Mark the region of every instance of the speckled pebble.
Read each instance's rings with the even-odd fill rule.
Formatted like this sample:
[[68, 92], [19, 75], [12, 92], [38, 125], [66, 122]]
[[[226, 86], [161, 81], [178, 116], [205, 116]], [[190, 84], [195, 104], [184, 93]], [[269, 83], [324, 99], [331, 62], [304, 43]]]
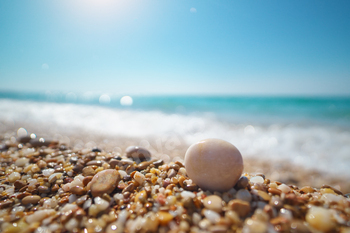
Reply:
[[101, 196], [105, 193], [109, 194], [117, 187], [118, 183], [120, 180], [120, 176], [117, 170], [112, 169], [108, 169], [97, 173], [93, 178], [91, 181], [91, 187], [90, 185], [91, 193], [92, 195], [96, 197], [97, 196]]

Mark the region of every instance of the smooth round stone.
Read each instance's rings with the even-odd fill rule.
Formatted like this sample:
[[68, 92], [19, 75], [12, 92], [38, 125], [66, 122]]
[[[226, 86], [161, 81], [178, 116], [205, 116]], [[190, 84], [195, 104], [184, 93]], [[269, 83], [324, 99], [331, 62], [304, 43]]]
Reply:
[[27, 196], [22, 199], [22, 204], [24, 205], [31, 204], [35, 204], [39, 202], [41, 198], [40, 196], [36, 195], [29, 195], [31, 196]]
[[91, 193], [94, 197], [101, 196], [105, 193], [110, 194], [117, 186], [120, 180], [120, 176], [118, 171], [113, 169], [108, 169], [101, 171], [96, 174], [91, 181], [91, 183], [90, 187]]
[[243, 160], [239, 151], [235, 146], [228, 142], [220, 139], [205, 139], [194, 144], [189, 147], [185, 155], [185, 166], [188, 176], [200, 187], [205, 190], [224, 192], [234, 187], [240, 177], [243, 170]]
[[222, 209], [222, 201], [221, 197], [220, 197], [216, 195], [211, 195], [204, 198], [203, 203], [205, 207], [206, 208], [214, 211], [220, 213]]

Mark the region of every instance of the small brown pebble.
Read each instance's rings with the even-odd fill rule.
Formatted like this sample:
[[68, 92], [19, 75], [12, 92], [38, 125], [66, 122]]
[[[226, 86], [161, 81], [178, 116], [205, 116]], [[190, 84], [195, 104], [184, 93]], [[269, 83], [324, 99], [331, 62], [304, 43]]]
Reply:
[[110, 167], [113, 169], [118, 165], [119, 165], [120, 161], [116, 159], [111, 159], [109, 162]]
[[63, 183], [65, 183], [63, 184], [70, 183], [74, 180], [73, 179], [69, 177], [66, 177], [63, 179]]
[[232, 210], [236, 212], [240, 217], [244, 217], [248, 215], [251, 209], [250, 207], [250, 203], [248, 202], [237, 199], [233, 199], [235, 200], [232, 200], [228, 203], [228, 207]]
[[86, 185], [92, 180], [93, 176], [87, 176], [85, 177], [84, 177], [83, 181], [82, 181], [84, 186], [88, 186]]
[[75, 186], [71, 188], [70, 187], [70, 192], [72, 193], [80, 196], [86, 194], [86, 192], [85, 188], [79, 186]]
[[23, 192], [17, 195], [17, 197], [18, 199], [22, 199], [27, 196], [31, 195], [31, 193], [27, 192]]
[[177, 172], [173, 169], [169, 169], [167, 173], [167, 177], [171, 179], [171, 178], [176, 176]]
[[63, 196], [65, 197], [62, 197], [58, 203], [60, 204], [58, 205], [62, 205], [69, 202], [69, 197], [67, 196]]
[[134, 146], [130, 146], [125, 150], [127, 158], [131, 158], [135, 161], [142, 161], [149, 160], [151, 157], [151, 153], [146, 149], [142, 147]]
[[38, 192], [41, 193], [42, 193], [46, 194], [50, 192], [50, 188], [49, 188], [46, 186], [39, 186], [38, 188]]
[[16, 190], [18, 190], [25, 186], [26, 184], [26, 182], [22, 180], [17, 180], [14, 182], [14, 186]]
[[45, 168], [47, 165], [47, 163], [45, 161], [41, 160], [40, 159], [37, 163], [38, 167], [41, 169]]
[[184, 189], [188, 191], [193, 191], [191, 192], [197, 191], [199, 187], [195, 184], [189, 184], [185, 186], [184, 185]]
[[82, 171], [84, 176], [94, 176], [95, 174], [95, 170], [90, 166], [88, 166], [84, 168], [83, 169]]
[[59, 188], [58, 184], [54, 184], [51, 189], [52, 192], [56, 192], [60, 189]]
[[20, 190], [19, 188], [19, 192], [23, 192], [27, 190], [28, 186], [29, 185], [27, 185], [23, 186]]
[[268, 193], [265, 192], [260, 190], [257, 190], [257, 193], [260, 198], [264, 201], [269, 202], [271, 198], [268, 194]]
[[122, 193], [127, 192], [133, 192], [135, 187], [134, 183], [131, 183], [125, 187], [122, 191]]
[[164, 164], [164, 162], [161, 158], [160, 160], [157, 160], [153, 162], [153, 165], [156, 167], [158, 167]]
[[1, 201], [0, 204], [0, 209], [3, 209], [8, 208], [12, 206], [13, 202], [12, 200], [6, 199], [8, 200]]
[[276, 188], [270, 188], [269, 187], [268, 192], [274, 195], [279, 195], [280, 196], [282, 192], [282, 191]]
[[177, 164], [181, 169], [181, 167], [185, 167], [184, 164], [179, 161], [176, 161], [175, 164]]
[[41, 198], [40, 196], [36, 195], [29, 195], [31, 196], [27, 196], [22, 199], [22, 204], [26, 205], [29, 204], [35, 204], [39, 202]]
[[113, 169], [106, 169], [96, 174], [91, 181], [91, 185], [90, 187], [91, 193], [94, 197], [98, 196], [102, 196], [105, 193], [110, 194], [117, 186], [120, 180], [120, 176], [118, 171]]
[[77, 163], [79, 164], [77, 164], [73, 167], [73, 171], [76, 173], [80, 173], [84, 167], [84, 165]]
[[145, 161], [140, 163], [139, 163], [136, 168], [138, 171], [139, 171], [146, 169], [151, 163], [152, 165], [152, 161]]
[[177, 171], [181, 168], [180, 167], [179, 165], [175, 163], [176, 164], [172, 164], [168, 167], [170, 167], [170, 169], [175, 169], [173, 170]]
[[102, 166], [102, 161], [98, 160], [91, 160], [93, 161], [89, 161], [86, 165], [87, 166], [94, 166], [92, 165], [98, 166]]

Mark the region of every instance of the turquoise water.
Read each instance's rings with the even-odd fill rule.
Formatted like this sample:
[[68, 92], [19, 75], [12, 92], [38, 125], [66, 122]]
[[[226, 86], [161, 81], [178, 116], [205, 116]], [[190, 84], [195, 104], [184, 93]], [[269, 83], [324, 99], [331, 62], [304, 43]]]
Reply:
[[297, 164], [319, 170], [350, 177], [350, 98], [345, 97], [277, 97], [177, 96], [132, 96], [133, 104], [129, 106], [123, 106], [120, 101], [122, 96], [118, 95], [105, 95], [89, 93], [80, 94], [68, 93], [20, 93], [0, 92], [0, 129], [8, 125], [17, 125], [24, 127], [43, 129], [56, 135], [65, 135], [69, 132], [78, 134], [84, 132], [101, 135], [106, 138], [113, 136], [138, 138], [141, 144], [146, 141], [155, 140], [161, 147], [155, 149], [162, 154], [162, 147], [174, 148], [188, 145], [206, 138], [219, 138], [229, 141], [239, 149], [244, 157], [257, 157], [277, 162], [281, 159], [290, 161]]
[[132, 96], [133, 100], [133, 104], [127, 107], [120, 105], [120, 95], [109, 95], [110, 99], [109, 103], [100, 103], [99, 99], [101, 95], [88, 93], [83, 94], [63, 93], [30, 93], [0, 92], [0, 99], [11, 99], [15, 100], [58, 103], [70, 103], [82, 105], [104, 106], [109, 108], [122, 109], [145, 111], [160, 111], [169, 114], [189, 114], [200, 115], [205, 114], [230, 123], [258, 123], [262, 124], [283, 123], [288, 124], [292, 123], [297, 124], [325, 124], [336, 125], [344, 127], [350, 127], [350, 97], [248, 97], [226, 96]]

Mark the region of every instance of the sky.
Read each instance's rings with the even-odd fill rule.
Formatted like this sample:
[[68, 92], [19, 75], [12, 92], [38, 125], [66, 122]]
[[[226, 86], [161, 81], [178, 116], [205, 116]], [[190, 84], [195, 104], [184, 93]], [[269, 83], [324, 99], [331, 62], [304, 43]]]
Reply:
[[47, 1], [41, 0], [23, 1], [0, 1], [0, 91], [56, 91], [85, 92], [90, 91], [132, 95], [141, 94], [271, 95], [350, 95], [350, 0], [329, 1], [317, 0], [214, 0], [87, 0], [83, 1], [73, 0]]

